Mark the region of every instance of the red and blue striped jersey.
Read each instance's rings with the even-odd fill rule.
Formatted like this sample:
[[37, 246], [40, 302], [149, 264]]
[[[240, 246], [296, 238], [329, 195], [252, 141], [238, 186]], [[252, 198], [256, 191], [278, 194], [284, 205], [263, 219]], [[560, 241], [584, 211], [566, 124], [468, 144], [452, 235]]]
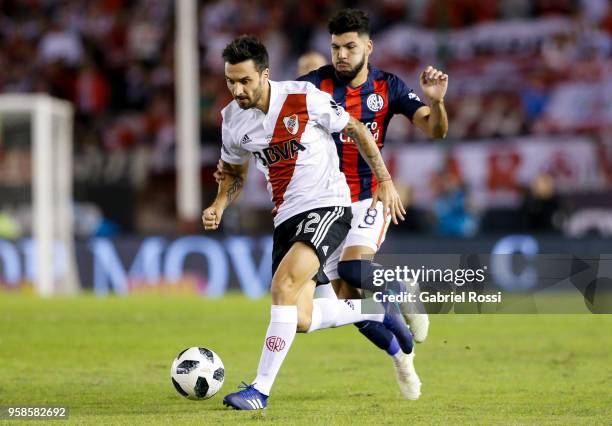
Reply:
[[[412, 90], [408, 88], [404, 82], [395, 75], [370, 66], [367, 81], [357, 88], [352, 88], [336, 78], [333, 65], [326, 65], [297, 79], [310, 82], [321, 90], [330, 94], [338, 104], [342, 105], [350, 115], [361, 121], [372, 133], [379, 148], [383, 147], [388, 124], [393, 115], [402, 114], [412, 121], [413, 116], [416, 110], [425, 105]], [[358, 152], [358, 148], [351, 139], [340, 133], [333, 134], [340, 163], [340, 169], [344, 173], [351, 192], [352, 202], [371, 198], [377, 187], [377, 181], [368, 165]]]

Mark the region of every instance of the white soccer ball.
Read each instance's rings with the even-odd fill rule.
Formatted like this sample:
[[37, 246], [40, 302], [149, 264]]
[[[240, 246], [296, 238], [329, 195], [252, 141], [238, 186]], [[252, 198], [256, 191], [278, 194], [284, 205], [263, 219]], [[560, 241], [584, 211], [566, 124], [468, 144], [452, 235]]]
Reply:
[[200, 347], [191, 347], [180, 352], [173, 362], [171, 369], [171, 379], [174, 386], [178, 393], [187, 398], [193, 400], [201, 400], [210, 398], [216, 394], [222, 387], [224, 380], [224, 366], [219, 356], [211, 350]]

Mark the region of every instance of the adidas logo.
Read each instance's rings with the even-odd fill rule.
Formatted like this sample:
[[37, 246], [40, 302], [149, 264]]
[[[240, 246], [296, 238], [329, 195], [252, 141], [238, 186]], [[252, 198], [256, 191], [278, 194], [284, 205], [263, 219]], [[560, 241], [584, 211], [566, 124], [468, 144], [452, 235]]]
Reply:
[[254, 409], [262, 409], [264, 408], [263, 405], [259, 399], [246, 399], [246, 402]]
[[326, 256], [329, 248], [329, 246], [325, 245], [327, 246], [322, 246], [322, 251], [323, 251]]
[[248, 134], [245, 134], [241, 140], [240, 143], [242, 144], [246, 144], [251, 142], [253, 141], [249, 138]]

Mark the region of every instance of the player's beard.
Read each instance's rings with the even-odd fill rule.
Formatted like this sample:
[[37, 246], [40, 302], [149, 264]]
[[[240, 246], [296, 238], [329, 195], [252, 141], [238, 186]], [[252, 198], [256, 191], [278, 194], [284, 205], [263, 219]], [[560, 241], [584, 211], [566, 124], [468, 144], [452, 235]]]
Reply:
[[258, 88], [253, 91], [252, 95], [247, 97], [245, 100], [248, 98], [249, 102], [245, 104], [241, 104], [238, 98], [235, 98], [236, 101], [241, 109], [245, 110], [250, 109], [255, 107], [260, 100], [263, 93], [263, 84], [261, 84]]
[[339, 71], [339, 70], [335, 68], [335, 73], [338, 79], [345, 83], [348, 83], [353, 80], [362, 69], [365, 65], [366, 55], [364, 54], [361, 61], [353, 68], [348, 70]]

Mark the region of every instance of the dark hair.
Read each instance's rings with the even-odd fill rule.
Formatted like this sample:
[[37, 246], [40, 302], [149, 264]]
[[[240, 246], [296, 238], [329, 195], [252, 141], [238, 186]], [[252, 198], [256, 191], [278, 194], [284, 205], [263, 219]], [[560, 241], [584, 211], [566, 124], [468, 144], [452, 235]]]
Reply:
[[343, 34], [349, 32], [356, 32], [359, 34], [366, 34], [370, 35], [370, 31], [369, 18], [366, 12], [356, 9], [343, 9], [334, 15], [328, 22], [328, 29], [330, 34], [335, 35]]
[[256, 70], [260, 72], [269, 67], [269, 61], [266, 47], [255, 37], [251, 36], [243, 35], [234, 40], [225, 47], [222, 53], [222, 56], [225, 62], [233, 65], [248, 60], [253, 60]]

